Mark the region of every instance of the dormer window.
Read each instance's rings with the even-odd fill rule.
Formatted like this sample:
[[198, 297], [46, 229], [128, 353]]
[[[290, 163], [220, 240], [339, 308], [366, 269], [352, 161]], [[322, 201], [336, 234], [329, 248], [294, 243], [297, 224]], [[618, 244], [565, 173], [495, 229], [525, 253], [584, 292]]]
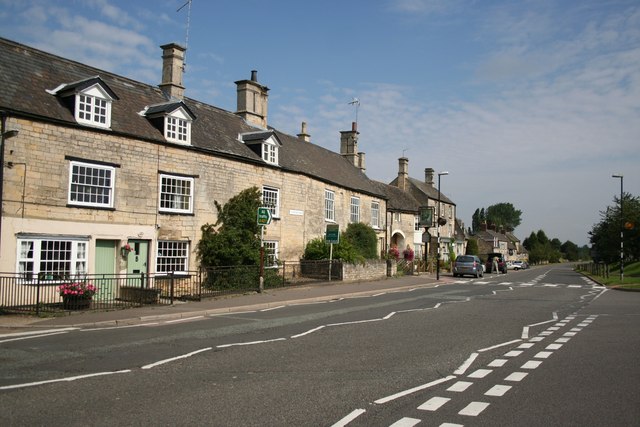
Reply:
[[76, 120], [80, 123], [104, 127], [110, 127], [111, 106], [111, 102], [106, 99], [96, 96], [81, 93], [76, 96]]
[[186, 144], [190, 144], [190, 122], [185, 119], [172, 116], [167, 116], [165, 119], [165, 138], [169, 141], [181, 143]]
[[278, 148], [276, 144], [269, 142], [265, 141], [262, 145], [262, 156], [264, 161], [268, 163], [278, 165]]
[[275, 165], [279, 165], [279, 148], [281, 144], [276, 134], [272, 131], [261, 131], [259, 132], [254, 132], [242, 134], [240, 136], [241, 141], [255, 153], [262, 158], [263, 161], [269, 164]]
[[63, 84], [53, 90], [48, 90], [49, 93], [62, 98], [72, 111], [76, 121], [80, 124], [105, 128], [110, 128], [111, 124], [111, 110], [113, 101], [118, 99], [114, 92], [108, 87], [100, 77], [96, 76], [91, 78], [68, 84]]
[[162, 131], [165, 139], [171, 142], [187, 145], [191, 143], [191, 125], [195, 117], [185, 104], [181, 101], [177, 102], [172, 102], [150, 106], [145, 108], [141, 114], [149, 118], [152, 123], [158, 130]]

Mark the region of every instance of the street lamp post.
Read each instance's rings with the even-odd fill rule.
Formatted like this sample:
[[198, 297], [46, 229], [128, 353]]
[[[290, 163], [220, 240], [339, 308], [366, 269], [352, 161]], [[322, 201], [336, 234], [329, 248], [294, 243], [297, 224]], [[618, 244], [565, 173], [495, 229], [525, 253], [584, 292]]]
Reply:
[[623, 283], [624, 277], [624, 227], [623, 204], [623, 174], [613, 174], [612, 178], [620, 178], [620, 282]]
[[440, 244], [440, 215], [441, 193], [441, 176], [449, 174], [446, 170], [442, 172], [438, 173], [438, 183], [437, 218], [436, 222], [437, 232], [437, 244], [436, 267], [436, 279], [439, 280], [440, 272], [440, 249], [441, 251]]

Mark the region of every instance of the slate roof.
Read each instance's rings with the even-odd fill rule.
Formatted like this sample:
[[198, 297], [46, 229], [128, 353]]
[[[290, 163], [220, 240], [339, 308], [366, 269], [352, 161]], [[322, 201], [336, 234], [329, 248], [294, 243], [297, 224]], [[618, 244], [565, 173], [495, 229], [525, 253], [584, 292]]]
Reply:
[[378, 186], [379, 190], [387, 196], [387, 210], [392, 211], [399, 211], [407, 213], [418, 214], [420, 206], [419, 202], [409, 193], [402, 190], [395, 186], [377, 181], [373, 183]]
[[[415, 179], [409, 177], [408, 179], [410, 187], [411, 185], [415, 191], [410, 191], [419, 204], [423, 206], [427, 206], [428, 199], [438, 201], [438, 192], [436, 188], [426, 182]], [[452, 201], [441, 191], [440, 196], [441, 202], [453, 205], [457, 205]], [[398, 178], [397, 177], [389, 184], [397, 187], [397, 182]]]
[[[12, 114], [74, 127], [90, 128], [77, 124], [71, 111], [60, 97], [48, 93], [63, 84], [75, 84], [98, 78], [117, 96], [112, 105], [110, 130], [91, 129], [96, 132], [105, 132], [180, 147], [167, 142], [160, 131], [144, 115], [138, 114], [147, 107], [171, 105], [159, 87], [142, 83], [29, 47], [0, 37], [0, 108]], [[182, 100], [195, 118], [191, 126], [191, 146], [181, 148], [205, 152], [267, 167], [275, 167], [285, 171], [308, 176], [338, 186], [385, 199], [376, 184], [339, 154], [273, 129], [282, 144], [279, 150], [279, 166], [267, 165], [262, 158], [238, 139], [239, 134], [264, 130], [250, 125], [234, 113], [186, 97]]]

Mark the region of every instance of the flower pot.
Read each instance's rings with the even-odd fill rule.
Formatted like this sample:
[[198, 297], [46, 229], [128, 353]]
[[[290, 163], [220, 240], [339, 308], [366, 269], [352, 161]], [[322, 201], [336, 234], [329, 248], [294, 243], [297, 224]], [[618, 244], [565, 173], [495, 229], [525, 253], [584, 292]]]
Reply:
[[85, 298], [74, 296], [63, 296], [63, 308], [66, 310], [79, 310], [88, 309], [91, 304], [91, 298]]

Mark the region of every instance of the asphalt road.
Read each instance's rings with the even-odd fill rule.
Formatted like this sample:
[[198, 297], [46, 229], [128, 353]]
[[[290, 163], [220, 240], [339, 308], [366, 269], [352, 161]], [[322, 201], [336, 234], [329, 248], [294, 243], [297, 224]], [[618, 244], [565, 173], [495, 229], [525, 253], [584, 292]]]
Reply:
[[87, 425], [346, 426], [477, 425], [640, 425], [640, 294], [606, 291], [564, 267], [545, 267], [476, 279], [459, 279], [455, 284], [311, 304], [276, 307], [267, 310], [142, 323], [125, 327], [93, 328], [0, 339], [0, 424], [5, 425]]

